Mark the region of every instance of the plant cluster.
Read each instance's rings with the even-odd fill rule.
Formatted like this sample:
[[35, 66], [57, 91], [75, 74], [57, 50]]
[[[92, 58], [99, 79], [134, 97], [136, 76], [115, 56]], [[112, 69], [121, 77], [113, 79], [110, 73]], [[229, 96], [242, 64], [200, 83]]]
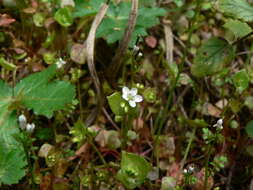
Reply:
[[252, 40], [253, 2], [249, 0], [218, 0], [214, 1], [202, 0], [191, 1], [181, 0], [42, 0], [1, 0], [0, 5], [0, 189], [50, 189], [57, 190], [80, 189], [143, 189], [178, 190], [191, 189], [196, 190], [247, 189], [252, 188], [253, 124], [253, 93], [252, 89], [253, 77]]

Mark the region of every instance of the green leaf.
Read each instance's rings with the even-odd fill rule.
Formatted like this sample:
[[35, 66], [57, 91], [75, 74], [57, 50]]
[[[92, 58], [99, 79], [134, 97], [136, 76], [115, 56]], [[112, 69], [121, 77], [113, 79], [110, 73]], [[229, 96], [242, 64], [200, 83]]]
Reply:
[[194, 63], [191, 68], [191, 71], [194, 76], [199, 77], [203, 77], [216, 74], [220, 72], [224, 69], [224, 65], [233, 58], [233, 50], [232, 46], [228, 44], [226, 40], [218, 38], [215, 37], [210, 39], [202, 44], [202, 45], [197, 51], [196, 56], [194, 59]]
[[0, 59], [0, 66], [1, 66], [7, 70], [14, 71], [16, 69], [16, 65], [14, 65], [14, 64], [9, 62], [6, 60], [1, 56]]
[[240, 38], [244, 36], [245, 36], [251, 32], [252, 32], [252, 29], [247, 23], [239, 21], [240, 20], [235, 20], [229, 19], [224, 25], [224, 27], [228, 29], [234, 34], [236, 38]]
[[21, 99], [21, 103], [27, 107], [34, 110], [35, 114], [47, 116], [48, 118], [52, 117], [54, 111], [58, 110], [63, 109], [66, 104], [70, 103], [75, 96], [75, 87], [68, 82], [64, 81], [60, 81], [48, 82], [55, 76], [56, 72], [56, 65], [52, 65], [47, 69], [39, 73], [32, 74], [18, 83], [14, 90], [15, 90], [15, 95], [21, 94], [22, 98]]
[[16, 119], [16, 115], [10, 108], [13, 100], [12, 95], [12, 89], [1, 80], [0, 81], [0, 135], [0, 186], [2, 183], [7, 184], [14, 184], [18, 182], [25, 174], [24, 168], [27, 164], [25, 160], [25, 153], [21, 143], [18, 142], [14, 136], [19, 134], [19, 130]]
[[236, 87], [239, 92], [240, 93], [246, 89], [248, 88], [249, 84], [249, 78], [247, 73], [245, 69], [243, 69], [239, 71], [235, 74], [234, 74], [232, 78], [234, 86]]
[[23, 148], [20, 149], [19, 147], [11, 148], [7, 148], [5, 142], [1, 141], [2, 139], [0, 141], [0, 185], [3, 183], [9, 185], [18, 183], [21, 178], [24, 177], [25, 173], [25, 169], [24, 168], [26, 167], [27, 163], [25, 156], [25, 154]]
[[55, 20], [61, 25], [65, 27], [67, 27], [73, 24], [73, 20], [72, 13], [69, 7], [66, 7], [58, 9], [54, 16]]
[[149, 171], [151, 170], [151, 165], [141, 156], [123, 151], [122, 153], [121, 168], [118, 172], [117, 175], [117, 179], [121, 181], [127, 188], [132, 189], [133, 189], [141, 185], [145, 180]]
[[8, 146], [17, 145], [17, 143], [15, 139], [14, 140], [13, 135], [19, 132], [19, 130], [17, 126], [16, 121], [15, 115], [12, 110], [9, 109], [11, 105], [13, 100], [12, 95], [12, 90], [8, 85], [3, 82], [5, 81], [0, 80], [0, 132], [1, 136], [0, 137], [0, 141], [4, 142]]
[[[127, 25], [130, 11], [131, 10], [131, 6], [130, 2], [121, 2], [121, 3], [117, 5], [111, 4], [105, 18], [102, 22], [97, 31], [96, 36], [97, 38], [102, 37], [104, 37], [107, 41], [110, 44], [120, 40], [123, 37], [125, 29]], [[149, 8], [144, 7], [140, 7], [138, 11], [138, 15], [136, 24], [134, 32], [132, 33], [132, 37], [131, 41], [129, 45], [131, 47], [133, 47], [137, 39], [138, 35], [144, 36], [147, 35], [146, 29], [147, 31], [147, 29], [160, 23], [158, 18], [159, 16], [163, 16], [167, 13], [164, 9], [155, 7]]]
[[252, 22], [253, 20], [253, 6], [252, 6], [245, 0], [219, 0], [219, 9], [224, 12], [224, 13], [232, 16], [236, 18], [237, 19], [241, 19], [247, 22]]
[[105, 2], [104, 0], [75, 0], [75, 9], [73, 13], [73, 16], [74, 18], [79, 17], [83, 17], [87, 16], [94, 15], [99, 11], [101, 4]]
[[115, 115], [124, 115], [125, 111], [124, 113], [124, 109], [121, 105], [122, 102], [124, 102], [126, 101], [122, 98], [121, 93], [117, 92], [113, 93], [112, 95], [108, 96], [107, 97], [108, 102], [110, 107], [112, 111]]
[[253, 120], [252, 120], [248, 122], [246, 126], [246, 131], [249, 137], [253, 138]]

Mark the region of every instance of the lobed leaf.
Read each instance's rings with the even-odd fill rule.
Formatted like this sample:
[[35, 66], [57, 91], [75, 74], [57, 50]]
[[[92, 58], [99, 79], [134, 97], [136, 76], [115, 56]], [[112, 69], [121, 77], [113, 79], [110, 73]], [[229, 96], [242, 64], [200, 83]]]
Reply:
[[70, 103], [75, 96], [75, 89], [73, 85], [66, 81], [58, 81], [50, 82], [49, 80], [55, 76], [56, 72], [56, 65], [52, 65], [47, 69], [39, 73], [32, 74], [18, 83], [14, 90], [16, 95], [21, 94], [22, 98], [21, 99], [21, 103], [26, 107], [34, 110], [35, 114], [47, 116], [48, 118], [52, 117], [54, 111], [58, 110], [63, 109], [66, 104]]
[[6, 146], [6, 142], [2, 141], [2, 139], [0, 139], [0, 185], [3, 183], [9, 185], [18, 183], [18, 182], [25, 174], [25, 168], [27, 164], [25, 153], [22, 147], [18, 147], [8, 148]]

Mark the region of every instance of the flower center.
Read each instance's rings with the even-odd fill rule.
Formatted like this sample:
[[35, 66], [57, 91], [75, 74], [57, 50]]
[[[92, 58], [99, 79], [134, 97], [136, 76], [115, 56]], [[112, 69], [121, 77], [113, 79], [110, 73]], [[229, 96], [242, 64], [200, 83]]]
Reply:
[[133, 101], [134, 100], [134, 96], [133, 96], [130, 94], [128, 94], [127, 99], [128, 97], [128, 101]]

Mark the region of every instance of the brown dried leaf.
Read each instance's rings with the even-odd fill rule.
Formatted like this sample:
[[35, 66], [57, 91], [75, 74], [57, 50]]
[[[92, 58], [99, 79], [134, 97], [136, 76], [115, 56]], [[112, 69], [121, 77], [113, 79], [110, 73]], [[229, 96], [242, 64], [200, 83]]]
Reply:
[[142, 118], [138, 117], [138, 118], [133, 120], [133, 128], [137, 131], [143, 128], [144, 124], [144, 122]]
[[145, 41], [148, 46], [152, 48], [155, 48], [157, 44], [157, 39], [153, 36], [149, 36], [145, 38]]
[[101, 147], [105, 147], [106, 145], [108, 133], [109, 132], [105, 130], [101, 130], [96, 137], [95, 140]]
[[36, 9], [32, 7], [27, 8], [23, 9], [23, 12], [28, 14], [32, 14], [36, 12]]
[[224, 106], [225, 108], [228, 104], [228, 100], [226, 99], [222, 99], [218, 101], [215, 105], [217, 107], [222, 110], [223, 108], [224, 110]]
[[208, 113], [209, 115], [219, 118], [221, 114], [221, 110], [209, 103], [208, 103], [207, 107]]
[[40, 190], [51, 190], [52, 188], [52, 180], [53, 176], [52, 175], [47, 173], [46, 175], [42, 177], [42, 182], [40, 184]]
[[72, 60], [77, 63], [82, 64], [84, 64], [87, 56], [87, 53], [85, 45], [79, 44], [77, 43], [73, 45], [71, 49], [70, 55]]
[[9, 15], [5, 14], [0, 14], [0, 26], [4, 26], [3, 27], [7, 26], [16, 21], [15, 19], [10, 17]]
[[207, 180], [207, 185], [206, 189], [204, 186], [205, 186], [204, 182], [205, 184], [205, 170], [204, 168], [196, 174], [197, 179], [198, 179], [196, 184], [193, 185], [192, 189], [195, 190], [208, 190], [212, 189], [212, 188], [214, 184], [213, 178], [210, 175]]
[[55, 149], [54, 146], [46, 143], [44, 144], [40, 147], [40, 149], [38, 155], [40, 157], [46, 158], [49, 154], [49, 153]]
[[162, 158], [167, 158], [172, 155], [174, 154], [175, 150], [175, 144], [174, 137], [171, 137], [167, 135], [161, 135], [158, 139], [158, 143], [155, 149], [155, 153], [157, 157]]

